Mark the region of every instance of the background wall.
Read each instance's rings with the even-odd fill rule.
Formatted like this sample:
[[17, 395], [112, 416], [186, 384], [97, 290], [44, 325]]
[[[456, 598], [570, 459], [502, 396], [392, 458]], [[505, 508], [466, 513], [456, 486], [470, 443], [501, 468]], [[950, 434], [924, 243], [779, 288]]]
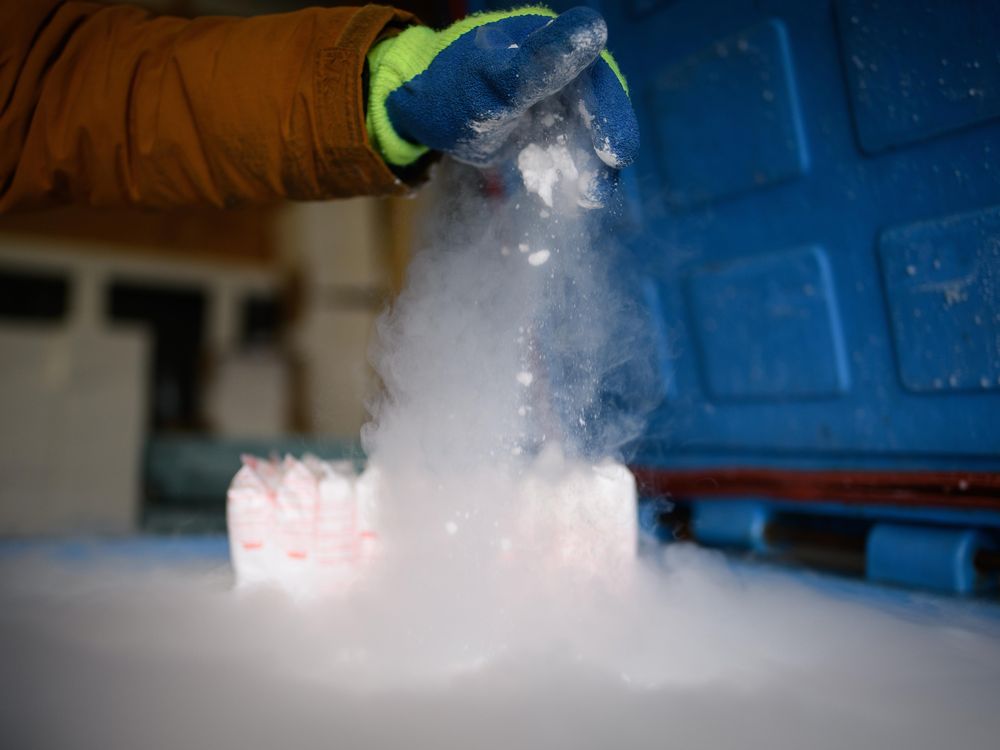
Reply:
[[[182, 243], [181, 249], [146, 230], [111, 237], [83, 217], [64, 217], [50, 230], [51, 214], [0, 217], [0, 443], [0, 534], [134, 530], [142, 518], [146, 443], [155, 438], [276, 441], [294, 435], [355, 441], [365, 417], [365, 399], [377, 386], [367, 362], [368, 339], [377, 314], [387, 302], [402, 272], [406, 248], [400, 245], [413, 207], [368, 198], [340, 202], [290, 205], [274, 210], [264, 226], [266, 252], [241, 256], [231, 240]], [[123, 285], [150, 294], [192, 294], [205, 302], [201, 325], [171, 330], [169, 321], [115, 320], [114, 294]], [[165, 334], [200, 342], [193, 372], [175, 374], [178, 385], [153, 365]], [[195, 410], [167, 420], [176, 388], [186, 388], [188, 378], [196, 396]], [[41, 278], [63, 287], [62, 302], [47, 303], [25, 280]], [[240, 241], [239, 216], [220, 213], [211, 232]], [[251, 303], [258, 301], [277, 318], [255, 322]]]

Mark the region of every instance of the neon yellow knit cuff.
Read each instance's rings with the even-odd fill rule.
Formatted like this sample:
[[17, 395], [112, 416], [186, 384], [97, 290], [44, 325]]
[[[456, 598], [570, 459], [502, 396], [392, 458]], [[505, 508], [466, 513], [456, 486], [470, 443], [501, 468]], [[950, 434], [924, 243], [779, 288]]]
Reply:
[[388, 164], [399, 166], [405, 166], [413, 163], [429, 150], [426, 146], [411, 143], [397, 134], [391, 123], [386, 106], [387, 97], [397, 88], [424, 70], [436, 54], [434, 41], [437, 33], [426, 27], [410, 27], [397, 36], [383, 41], [372, 48], [368, 54], [369, 74], [369, 89], [366, 127], [373, 144]]

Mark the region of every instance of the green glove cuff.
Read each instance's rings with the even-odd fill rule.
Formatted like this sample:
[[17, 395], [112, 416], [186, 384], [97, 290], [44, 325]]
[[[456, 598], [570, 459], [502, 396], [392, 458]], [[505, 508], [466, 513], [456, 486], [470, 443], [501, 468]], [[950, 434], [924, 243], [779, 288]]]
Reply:
[[[555, 18], [558, 14], [544, 6], [529, 6], [506, 11], [486, 12], [474, 14], [454, 23], [440, 32], [421, 26], [412, 27], [375, 45], [368, 53], [369, 87], [366, 127], [373, 145], [388, 164], [401, 167], [410, 165], [430, 150], [425, 146], [407, 141], [395, 131], [388, 114], [386, 101], [392, 92], [425, 71], [437, 55], [464, 34], [484, 25], [516, 16], [537, 15]], [[629, 89], [616, 61], [605, 49], [600, 55], [613, 71], [627, 94]]]
[[397, 88], [423, 71], [434, 57], [437, 32], [425, 27], [411, 27], [395, 37], [387, 39], [374, 46], [368, 54], [369, 76], [369, 88], [366, 127], [373, 145], [387, 163], [397, 166], [405, 166], [413, 163], [428, 151], [427, 147], [409, 142], [398, 135], [392, 125], [386, 107], [386, 99]]

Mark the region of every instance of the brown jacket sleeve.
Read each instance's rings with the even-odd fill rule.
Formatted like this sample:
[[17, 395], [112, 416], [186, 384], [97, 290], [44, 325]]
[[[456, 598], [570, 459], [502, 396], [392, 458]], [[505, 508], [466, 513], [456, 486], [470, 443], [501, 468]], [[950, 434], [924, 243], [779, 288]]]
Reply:
[[370, 147], [364, 124], [362, 77], [366, 53], [374, 41], [415, 20], [407, 14], [384, 7], [317, 9], [245, 19], [209, 17], [192, 20], [154, 16], [135, 7], [55, 0], [0, 0], [0, 212], [70, 202], [96, 206], [129, 205], [160, 207], [205, 204], [228, 206], [287, 198], [310, 199], [403, 192], [405, 188]]

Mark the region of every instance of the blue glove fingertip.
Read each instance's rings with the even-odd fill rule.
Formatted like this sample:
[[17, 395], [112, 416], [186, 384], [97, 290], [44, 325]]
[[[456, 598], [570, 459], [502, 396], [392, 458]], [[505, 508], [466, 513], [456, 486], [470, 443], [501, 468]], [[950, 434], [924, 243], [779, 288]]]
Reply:
[[497, 66], [489, 71], [496, 88], [507, 92], [507, 99], [515, 110], [522, 111], [568, 85], [600, 55], [607, 38], [607, 28], [603, 18], [590, 8], [578, 6], [550, 20], [524, 38], [507, 65]]
[[580, 113], [591, 134], [593, 146], [600, 159], [611, 168], [620, 169], [629, 165], [635, 160], [639, 147], [639, 130], [637, 120], [623, 80], [602, 55], [580, 80]]

